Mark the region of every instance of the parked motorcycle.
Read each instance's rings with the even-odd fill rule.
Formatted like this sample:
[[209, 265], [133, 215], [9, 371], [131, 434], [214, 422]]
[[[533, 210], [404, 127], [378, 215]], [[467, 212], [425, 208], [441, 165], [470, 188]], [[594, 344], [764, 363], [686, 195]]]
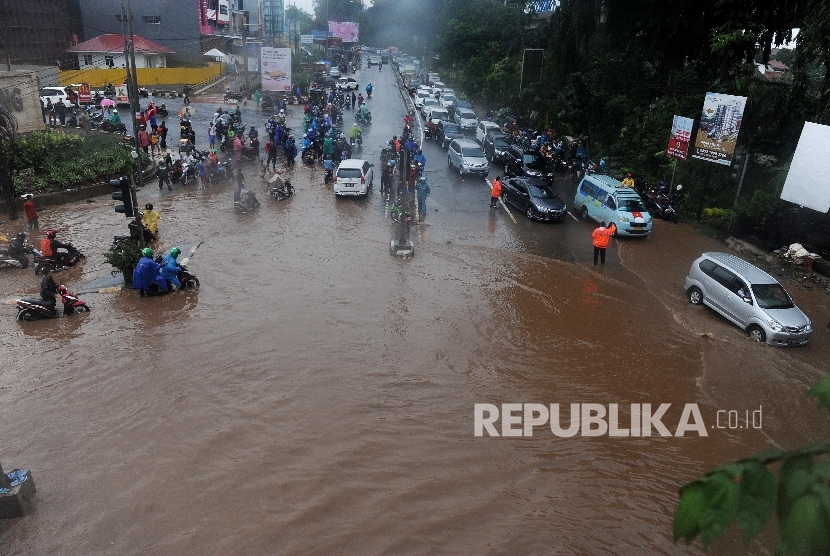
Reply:
[[645, 201], [650, 213], [661, 218], [669, 221], [673, 223], [677, 223], [678, 219], [679, 202], [674, 201], [671, 197], [667, 196], [663, 193], [659, 193], [652, 190], [645, 195]]
[[75, 266], [85, 259], [85, 255], [71, 244], [67, 244], [67, 251], [62, 251], [50, 256], [43, 256], [39, 250], [33, 249], [34, 257], [33, 264], [35, 275], [39, 275], [46, 267], [56, 270]]
[[9, 245], [7, 249], [0, 251], [0, 269], [5, 268], [28, 268], [29, 262], [27, 255], [34, 252], [34, 248], [32, 244], [27, 241], [25, 232], [20, 232], [9, 241]]
[[164, 103], [163, 103], [155, 109], [158, 116], [162, 117], [166, 117], [169, 116], [169, 112]]
[[280, 201], [285, 200], [293, 196], [294, 192], [294, 188], [289, 180], [285, 180], [283, 187], [274, 187], [268, 192], [275, 200]]
[[245, 191], [243, 195], [238, 199], [234, 199], [234, 211], [239, 214], [244, 214], [255, 210], [259, 208], [260, 204], [254, 193], [250, 191]]
[[[18, 309], [17, 320], [24, 321], [31, 321], [58, 317], [55, 300], [47, 300], [36, 298], [30, 298], [28, 299], [17, 299], [16, 304]], [[89, 312], [90, 308], [86, 303], [71, 292], [62, 284], [58, 289], [63, 307], [63, 315], [69, 315], [75, 312]]]
[[[181, 290], [190, 289], [195, 289], [199, 287], [200, 283], [197, 277], [190, 272], [184, 265], [179, 265], [180, 270], [177, 274], [177, 278], [181, 284]], [[156, 281], [151, 284], [148, 290], [139, 290], [140, 297], [151, 297], [164, 295], [172, 291], [171, 286], [169, 282], [166, 284], [167, 288], [166, 290], [160, 287]], [[160, 262], [161, 258], [157, 257], [157, 262]], [[159, 279], [163, 279], [161, 276]]]

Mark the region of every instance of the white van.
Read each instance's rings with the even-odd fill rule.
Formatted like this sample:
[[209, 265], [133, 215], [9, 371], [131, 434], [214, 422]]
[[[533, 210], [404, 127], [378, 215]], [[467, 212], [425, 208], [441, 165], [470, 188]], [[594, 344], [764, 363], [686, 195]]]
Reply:
[[483, 145], [485, 138], [488, 132], [495, 131], [501, 131], [500, 126], [496, 123], [491, 121], [483, 120], [478, 123], [476, 127], [476, 131], [475, 138], [479, 143]]
[[652, 217], [647, 211], [644, 203], [638, 193], [633, 189], [625, 186], [617, 180], [606, 175], [594, 174], [583, 178], [577, 189], [574, 202], [574, 210], [580, 213], [584, 220], [590, 219], [608, 224], [612, 222], [617, 226], [617, 235], [638, 236], [648, 236], [652, 230]]
[[365, 196], [372, 184], [373, 178], [373, 165], [366, 160], [354, 159], [346, 159], [341, 162], [335, 172], [333, 189], [336, 196]]
[[427, 115], [427, 119], [431, 119], [436, 124], [441, 121], [451, 122], [448, 111], [446, 108], [439, 106], [433, 106], [428, 110]]

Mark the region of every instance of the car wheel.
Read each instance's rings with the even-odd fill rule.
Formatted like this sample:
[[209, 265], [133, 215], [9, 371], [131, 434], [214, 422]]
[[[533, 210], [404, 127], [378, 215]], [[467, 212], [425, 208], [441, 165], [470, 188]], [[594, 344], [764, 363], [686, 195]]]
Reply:
[[449, 155], [448, 156], [447, 160], [448, 164], [448, 167], [452, 167], [452, 165]]
[[752, 340], [756, 342], [763, 343], [766, 341], [766, 335], [764, 331], [760, 326], [756, 325], [752, 325], [746, 329], [749, 336]]
[[581, 210], [581, 216], [583, 220], [588, 221], [589, 219], [589, 217], [587, 207], [583, 206]]
[[459, 175], [464, 177], [463, 164], [459, 164], [458, 171], [459, 169]]
[[529, 205], [526, 210], [526, 217], [531, 220], [534, 219], [534, 214], [532, 206]]
[[701, 290], [694, 286], [688, 289], [687, 295], [690, 303], [694, 305], [701, 305], [703, 302], [703, 296]]

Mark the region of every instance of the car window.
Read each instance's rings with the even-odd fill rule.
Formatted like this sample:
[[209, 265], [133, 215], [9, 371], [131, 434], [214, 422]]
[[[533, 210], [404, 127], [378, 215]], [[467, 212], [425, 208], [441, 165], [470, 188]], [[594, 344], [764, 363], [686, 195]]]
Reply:
[[597, 201], [601, 202], [601, 203], [605, 201], [607, 197], [608, 196], [606, 191], [604, 190], [599, 190], [596, 195], [595, 197]]
[[481, 148], [477, 146], [466, 146], [462, 148], [462, 153], [464, 157], [475, 158], [483, 158], [484, 154]]
[[369, 164], [368, 162], [364, 162], [363, 167], [363, 171], [364, 175], [367, 174], [368, 174], [369, 168]]
[[475, 113], [469, 110], [461, 110], [456, 112], [460, 114], [461, 118], [468, 119], [475, 119], [476, 117]]
[[595, 197], [597, 190], [597, 186], [589, 182], [583, 180], [580, 186], [580, 191], [585, 195], [589, 197]]
[[736, 281], [738, 280], [736, 275], [730, 271], [720, 266], [716, 266], [713, 270], [712, 274], [712, 278], [726, 288], [734, 291]]
[[705, 274], [711, 277], [717, 265], [712, 261], [707, 259], [700, 262], [699, 265], [700, 270]]
[[527, 189], [523, 184], [517, 181], [516, 181], [514, 182], [513, 182], [515, 189], [521, 194], [526, 195], [528, 190]]
[[546, 161], [540, 156], [533, 153], [523, 153], [523, 163], [530, 167], [538, 168], [542, 168], [546, 165]]
[[606, 201], [606, 205], [612, 210], [616, 210], [617, 206], [616, 202], [614, 198], [609, 196]]
[[558, 194], [548, 187], [544, 186], [529, 185], [529, 189], [532, 196], [538, 198], [547, 199], [554, 198], [558, 197]]
[[342, 168], [338, 169], [337, 176], [338, 178], [355, 179], [360, 179], [362, 176], [362, 171], [358, 168]]
[[622, 199], [618, 199], [619, 203], [619, 210], [626, 212], [646, 212], [646, 209], [643, 203], [640, 199], [630, 198], [626, 198]]
[[444, 129], [445, 133], [452, 133], [461, 134], [462, 132], [460, 128], [457, 125], [453, 124], [448, 124], [444, 126]]
[[766, 309], [789, 309], [795, 306], [784, 288], [779, 284], [753, 284], [751, 288], [760, 307]]

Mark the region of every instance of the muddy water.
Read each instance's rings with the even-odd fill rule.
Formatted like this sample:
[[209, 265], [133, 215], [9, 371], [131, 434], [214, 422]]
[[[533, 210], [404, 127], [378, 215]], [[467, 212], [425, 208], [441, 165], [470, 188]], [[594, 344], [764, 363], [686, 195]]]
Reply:
[[[589, 247], [573, 244], [563, 262], [517, 246], [531, 244], [503, 218], [439, 212], [417, 234], [417, 257], [404, 262], [388, 256], [389, 224], [377, 191], [366, 200], [335, 200], [322, 184], [322, 171], [295, 170], [296, 197], [279, 205], [267, 198], [256, 215], [235, 216], [228, 186], [203, 191], [192, 187], [161, 196], [151, 187], [138, 195], [160, 209], [163, 247], [185, 238], [205, 241], [188, 264], [203, 283], [199, 292], [142, 300], [129, 291], [82, 296], [94, 307], [89, 315], [18, 325], [12, 306], [0, 307], [0, 409], [3, 465], [33, 469], [38, 491], [35, 507], [27, 518], [0, 523], [0, 551], [9, 554], [584, 554], [699, 553], [671, 542], [671, 518], [679, 485], [718, 464], [774, 445], [791, 446], [828, 436], [828, 419], [802, 395], [827, 366], [828, 342], [821, 329], [807, 349], [780, 350], [755, 345], [711, 312], [684, 302], [681, 282], [692, 259], [703, 250], [723, 247], [685, 227], [659, 224], [651, 240], [615, 242], [607, 268], [588, 267]], [[663, 421], [673, 433], [685, 403], [698, 403], [709, 437], [560, 438], [540, 426], [531, 438], [474, 437], [473, 408], [475, 403], [618, 403], [626, 427], [631, 403], [672, 404]], [[100, 255], [124, 224], [105, 198], [44, 213], [45, 226], [55, 226], [89, 255], [86, 263], [61, 277], [73, 287], [108, 271]], [[763, 405], [763, 428], [714, 429], [718, 409], [752, 411]], [[826, 298], [790, 287], [797, 300], [817, 322], [830, 320]], [[2, 275], [3, 297], [37, 287], [31, 272]], [[734, 537], [715, 546], [718, 553], [745, 553]], [[455, 229], [474, 221], [461, 244]]]

